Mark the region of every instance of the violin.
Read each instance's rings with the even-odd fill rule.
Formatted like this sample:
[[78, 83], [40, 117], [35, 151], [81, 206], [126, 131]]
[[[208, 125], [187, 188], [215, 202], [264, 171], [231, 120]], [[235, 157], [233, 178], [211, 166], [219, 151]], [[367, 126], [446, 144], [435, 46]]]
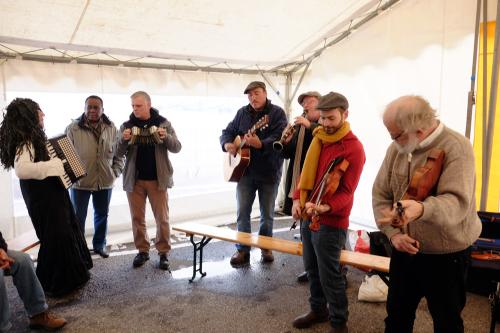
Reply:
[[472, 251], [471, 256], [473, 259], [491, 261], [500, 261], [500, 255], [498, 252], [490, 250], [491, 251]]
[[[336, 192], [340, 183], [342, 177], [346, 171], [349, 165], [349, 163], [346, 159], [338, 158], [330, 165], [318, 186], [319, 191], [313, 191], [313, 195], [311, 197], [308, 201], [314, 201], [316, 205], [320, 205], [323, 198]], [[315, 210], [310, 219], [309, 229], [314, 232], [318, 231], [320, 229], [319, 216], [318, 212]], [[314, 200], [315, 192], [317, 192], [316, 199]]]
[[[424, 165], [416, 169], [412, 177], [409, 185], [401, 200], [408, 200], [423, 201], [430, 195], [434, 194], [441, 174], [444, 162], [445, 154], [442, 149], [434, 148], [430, 152]], [[392, 226], [400, 228], [404, 226], [404, 208], [399, 200], [396, 205], [396, 210], [398, 217], [391, 222]]]

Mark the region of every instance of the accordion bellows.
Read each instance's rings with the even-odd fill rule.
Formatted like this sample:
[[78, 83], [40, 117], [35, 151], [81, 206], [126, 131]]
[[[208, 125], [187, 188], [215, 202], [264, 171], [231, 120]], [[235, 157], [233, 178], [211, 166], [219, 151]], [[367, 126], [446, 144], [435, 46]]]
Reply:
[[141, 145], [150, 145], [159, 144], [163, 142], [160, 138], [158, 132], [158, 127], [154, 126], [147, 128], [140, 128], [135, 126], [131, 128], [131, 138], [129, 142], [130, 145], [138, 144]]
[[50, 157], [53, 158], [58, 157], [63, 163], [65, 174], [59, 177], [61, 182], [66, 189], [70, 187], [80, 179], [86, 176], [87, 173], [84, 165], [71, 142], [66, 135], [60, 135], [47, 140], [46, 147]]

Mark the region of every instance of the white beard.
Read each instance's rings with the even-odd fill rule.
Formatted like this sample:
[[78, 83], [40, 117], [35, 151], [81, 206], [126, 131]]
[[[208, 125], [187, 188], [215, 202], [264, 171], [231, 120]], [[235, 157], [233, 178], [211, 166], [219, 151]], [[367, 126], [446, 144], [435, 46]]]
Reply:
[[399, 153], [405, 154], [409, 154], [413, 152], [417, 148], [419, 144], [418, 139], [416, 136], [412, 135], [409, 137], [409, 141], [404, 145], [400, 145], [399, 143], [395, 142], [394, 142]]

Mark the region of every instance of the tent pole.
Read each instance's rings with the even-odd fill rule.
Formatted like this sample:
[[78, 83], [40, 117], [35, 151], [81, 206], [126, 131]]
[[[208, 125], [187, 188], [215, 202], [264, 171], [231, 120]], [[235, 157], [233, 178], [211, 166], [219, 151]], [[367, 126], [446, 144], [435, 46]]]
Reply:
[[8, 61], [4, 60], [0, 65], [1, 76], [2, 82], [2, 98], [3, 102], [7, 102], [6, 89], [5, 68], [4, 64]]
[[294, 72], [298, 71], [305, 64], [310, 62], [321, 55], [323, 51], [332, 46], [336, 44], [350, 35], [352, 31], [359, 28], [384, 11], [388, 9], [400, 1], [401, 0], [388, 0], [384, 5], [380, 6], [374, 11], [365, 16], [365, 17], [355, 24], [351, 26], [339, 36], [333, 40], [329, 42], [321, 48], [317, 50], [305, 60], [295, 65], [295, 67], [290, 71]]
[[263, 71], [260, 71], [260, 74], [262, 77], [271, 88], [285, 105], [286, 102], [282, 96], [281, 96], [280, 92], [274, 85], [266, 76]]
[[465, 136], [470, 139], [471, 128], [472, 116], [472, 109], [475, 102], [475, 79], [476, 79], [478, 46], [479, 34], [480, 17], [481, 5], [481, 0], [477, 0], [476, 20], [475, 25], [475, 31], [473, 53], [473, 60], [471, 74], [471, 86], [468, 95], [467, 115], [466, 122], [466, 127]]
[[295, 97], [300, 86], [305, 75], [306, 74], [309, 67], [312, 61], [312, 59], [308, 61], [305, 68], [302, 73], [298, 82], [296, 86], [292, 96], [291, 95], [291, 99], [292, 101]]
[[481, 204], [480, 209], [485, 211], [487, 202], [488, 190], [488, 181], [490, 172], [492, 148], [494, 129], [496, 106], [497, 98], [498, 78], [499, 54], [498, 50], [499, 46], [500, 30], [500, 26], [499, 22], [500, 18], [500, 6], [497, 5], [497, 9], [495, 29], [494, 51], [493, 56], [492, 72], [489, 104], [488, 113], [488, 126], [486, 136], [486, 151], [483, 152], [483, 156], [486, 155], [485, 158], [486, 164], [483, 170], [481, 198]]
[[484, 186], [484, 182], [486, 171], [485, 172], [486, 162], [486, 140], [485, 142], [487, 127], [487, 108], [488, 94], [489, 92], [487, 78], [488, 80], [488, 74], [487, 41], [488, 32], [487, 25], [487, 0], [484, 0], [483, 5], [483, 46], [482, 50], [483, 54], [483, 90], [482, 103], [483, 107], [482, 110], [482, 114], [481, 151], [481, 169], [482, 173], [481, 182], [481, 189], [480, 208], [481, 210], [481, 205], [483, 193], [482, 190]]
[[290, 120], [292, 110], [291, 105], [292, 98], [290, 94], [291, 90], [292, 80], [292, 75], [294, 75], [290, 72], [286, 74], [285, 94], [285, 100], [284, 104], [285, 108], [285, 112], [288, 120], [289, 118]]

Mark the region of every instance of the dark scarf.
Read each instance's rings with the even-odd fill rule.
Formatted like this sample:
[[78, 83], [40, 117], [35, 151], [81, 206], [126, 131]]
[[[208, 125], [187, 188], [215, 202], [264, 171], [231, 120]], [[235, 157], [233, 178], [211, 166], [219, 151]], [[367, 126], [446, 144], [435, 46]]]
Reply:
[[166, 119], [160, 115], [158, 110], [154, 108], [150, 108], [150, 118], [146, 120], [142, 120], [138, 118], [132, 113], [130, 115], [129, 119], [124, 125], [125, 128], [130, 128], [134, 126], [136, 126], [140, 128], [148, 128], [152, 126], [154, 126], [159, 127], [161, 123], [165, 121]]

